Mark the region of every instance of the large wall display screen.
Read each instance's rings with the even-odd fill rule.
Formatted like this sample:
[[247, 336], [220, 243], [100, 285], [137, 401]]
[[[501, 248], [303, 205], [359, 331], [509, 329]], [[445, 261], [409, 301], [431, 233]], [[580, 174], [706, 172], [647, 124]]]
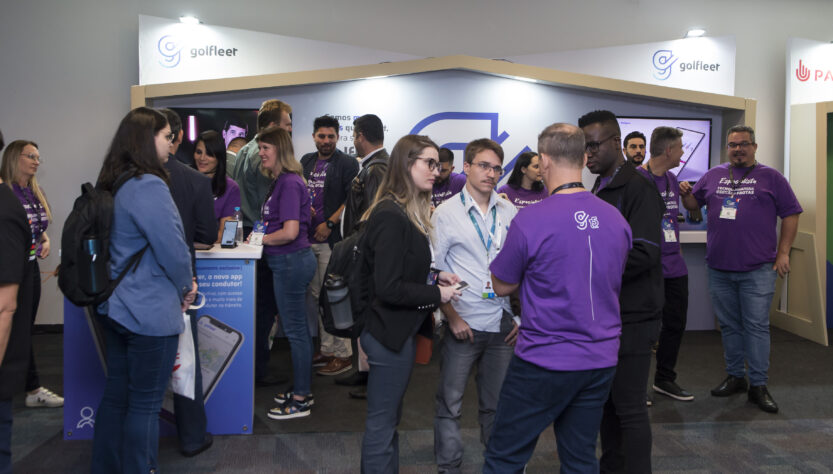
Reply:
[[671, 170], [677, 177], [679, 181], [698, 181], [710, 167], [711, 119], [693, 119], [646, 117], [630, 117], [620, 116], [618, 118], [623, 141], [628, 134], [637, 130], [646, 136], [646, 161], [650, 160], [650, 140], [652, 132], [657, 127], [664, 126], [676, 128], [683, 132], [682, 141], [684, 152], [679, 166]]
[[239, 137], [250, 141], [256, 133], [257, 113], [257, 108], [252, 109], [180, 108], [172, 108], [179, 116], [182, 122], [183, 130], [183, 136], [182, 143], [177, 152], [177, 156], [185, 159], [181, 161], [193, 162], [193, 154], [199, 134], [208, 130], [213, 130], [222, 134], [226, 148], [232, 139]]

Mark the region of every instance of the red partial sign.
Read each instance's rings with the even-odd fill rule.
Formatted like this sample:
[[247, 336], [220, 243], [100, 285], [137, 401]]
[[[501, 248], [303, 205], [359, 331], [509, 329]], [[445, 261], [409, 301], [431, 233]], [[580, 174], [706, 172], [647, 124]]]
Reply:
[[828, 81], [833, 82], [833, 70], [813, 69], [808, 68], [800, 58], [798, 67], [795, 71], [797, 79], [802, 82], [806, 82], [812, 79], [812, 82], [826, 82]]
[[803, 61], [799, 59], [799, 65], [796, 71], [796, 76], [799, 81], [806, 82], [810, 77], [810, 69], [803, 65]]

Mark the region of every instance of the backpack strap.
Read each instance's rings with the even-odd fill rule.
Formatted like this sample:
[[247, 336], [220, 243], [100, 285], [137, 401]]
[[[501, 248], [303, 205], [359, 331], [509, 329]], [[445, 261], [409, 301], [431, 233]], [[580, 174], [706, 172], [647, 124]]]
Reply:
[[143, 255], [146, 251], [150, 245], [148, 244], [138, 252], [129, 259], [128, 263], [116, 279], [111, 282], [112, 289], [115, 289], [130, 270], [136, 271]]

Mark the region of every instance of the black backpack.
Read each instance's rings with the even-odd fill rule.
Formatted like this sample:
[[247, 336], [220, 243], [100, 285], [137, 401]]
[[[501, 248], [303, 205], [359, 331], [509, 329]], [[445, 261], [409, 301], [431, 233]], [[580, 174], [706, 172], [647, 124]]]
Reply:
[[[358, 337], [364, 326], [364, 313], [368, 305], [368, 286], [366, 280], [368, 273], [362, 268], [367, 265], [364, 255], [365, 222], [360, 222], [353, 233], [334, 245], [319, 295], [319, 307], [325, 331], [337, 337]], [[326, 288], [324, 284], [330, 275], [341, 277], [346, 281], [354, 320], [353, 326], [347, 329], [339, 329], [335, 327]]]
[[114, 196], [123, 183], [132, 177], [132, 173], [127, 172], [117, 179], [112, 193], [95, 187], [90, 183], [84, 183], [81, 187], [81, 196], [75, 200], [73, 208], [64, 225], [61, 240], [61, 260], [58, 275], [58, 285], [68, 300], [77, 306], [83, 307], [99, 304], [107, 300], [117, 286], [131, 268], [135, 269], [147, 248], [147, 246], [132, 256], [125, 268], [114, 281], [110, 279], [110, 265], [109, 242], [114, 210]]

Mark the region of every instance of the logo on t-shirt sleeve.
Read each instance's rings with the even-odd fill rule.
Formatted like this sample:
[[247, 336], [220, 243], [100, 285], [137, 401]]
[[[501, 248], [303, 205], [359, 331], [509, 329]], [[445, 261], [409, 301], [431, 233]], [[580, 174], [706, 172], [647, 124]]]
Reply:
[[599, 229], [599, 222], [597, 216], [590, 216], [584, 211], [578, 211], [573, 215], [577, 223], [577, 228], [580, 230], [586, 230], [588, 226], [592, 229]]

